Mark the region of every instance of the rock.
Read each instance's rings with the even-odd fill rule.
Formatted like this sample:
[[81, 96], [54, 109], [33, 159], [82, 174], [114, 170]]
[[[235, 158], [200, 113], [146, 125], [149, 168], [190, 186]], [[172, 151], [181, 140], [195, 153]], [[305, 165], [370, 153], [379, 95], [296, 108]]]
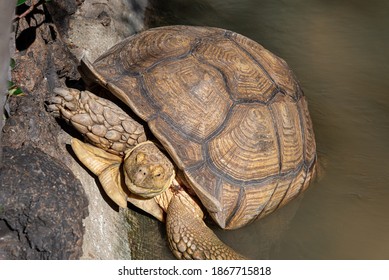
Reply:
[[10, 36], [12, 23], [12, 19], [14, 14], [14, 7], [15, 3], [11, 1], [0, 1], [0, 9], [2, 14], [0, 18], [0, 38], [2, 38], [0, 41], [0, 108], [1, 112], [0, 125], [0, 167], [2, 164], [2, 151], [1, 147], [2, 137], [2, 129], [5, 123], [3, 115], [5, 111], [6, 96], [8, 91], [8, 86], [7, 81], [10, 77], [10, 73], [9, 69], [10, 63], [10, 44], [9, 40]]
[[82, 253], [81, 247], [84, 231], [82, 220], [88, 213], [86, 196], [79, 181], [72, 175], [71, 171], [54, 158], [31, 146], [26, 146], [20, 149], [15, 149], [7, 147], [3, 148], [4, 158], [4, 164], [0, 172], [0, 193], [0, 234], [0, 259], [79, 259]]
[[[15, 29], [16, 45], [16, 52], [13, 56], [17, 64], [12, 73], [12, 79], [24, 92], [23, 96], [13, 96], [8, 99], [9, 114], [4, 127], [3, 144], [7, 156], [4, 159], [5, 168], [1, 170], [1, 182], [10, 181], [0, 187], [1, 203], [7, 207], [7, 211], [2, 211], [0, 205], [0, 258], [25, 259], [70, 259], [74, 258], [89, 259], [161, 259], [172, 258], [164, 234], [164, 225], [146, 215], [138, 213], [135, 209], [119, 210], [104, 193], [95, 177], [76, 160], [69, 145], [71, 137], [83, 138], [71, 126], [59, 120], [55, 120], [45, 109], [45, 103], [52, 95], [52, 88], [60, 86], [84, 87], [77, 70], [80, 56], [87, 55], [91, 61], [121, 39], [143, 28], [143, 14], [147, 4], [147, 0], [98, 0], [66, 0], [60, 1], [40, 2], [29, 15], [17, 21]], [[61, 211], [67, 198], [57, 204], [53, 202], [57, 195], [49, 196], [53, 180], [49, 168], [56, 168], [58, 178], [64, 179], [63, 173], [68, 175], [65, 181], [59, 183], [63, 192], [65, 184], [69, 196], [74, 195], [80, 202], [80, 211], [69, 217], [73, 223], [67, 222], [67, 210]], [[83, 238], [78, 232], [73, 237], [73, 249], [70, 245], [71, 237], [64, 237], [67, 231], [81, 224], [85, 227]], [[34, 181], [27, 189], [16, 181], [35, 177], [43, 182]], [[55, 229], [48, 216], [52, 211], [53, 221], [64, 220]], [[88, 216], [81, 206], [81, 201], [89, 201]], [[38, 194], [45, 198], [49, 199], [47, 207], [39, 198]], [[40, 219], [41, 214], [45, 219], [43, 223]], [[46, 224], [51, 229], [43, 230]], [[27, 160], [26, 155], [31, 156], [31, 161]], [[32, 217], [30, 222], [25, 213]], [[69, 203], [69, 211], [74, 207]], [[33, 197], [29, 205], [29, 196]], [[56, 247], [49, 247], [56, 242]]]
[[[84, 56], [93, 61], [110, 47], [114, 45], [120, 40], [144, 29], [145, 12], [148, 5], [148, 0], [135, 0], [131, 1], [115, 0], [103, 0], [99, 1], [93, 0], [86, 0], [81, 3], [76, 11], [59, 21], [55, 20], [62, 31], [66, 43], [70, 46], [74, 55], [79, 59]], [[57, 10], [56, 6], [52, 7], [48, 6], [50, 10]]]
[[127, 230], [128, 240], [131, 251], [131, 259], [145, 260], [160, 259], [164, 260], [175, 259], [169, 248], [166, 233], [166, 226], [150, 215], [140, 210], [134, 206], [122, 212], [126, 220], [126, 224], [131, 225]]

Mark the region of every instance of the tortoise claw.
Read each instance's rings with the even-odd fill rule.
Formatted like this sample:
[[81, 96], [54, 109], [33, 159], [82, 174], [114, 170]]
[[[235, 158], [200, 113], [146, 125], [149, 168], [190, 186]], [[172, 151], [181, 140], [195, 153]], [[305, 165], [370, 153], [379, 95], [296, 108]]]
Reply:
[[80, 161], [92, 172], [97, 175], [104, 190], [111, 199], [118, 205], [123, 208], [127, 208], [127, 196], [122, 187], [120, 173], [120, 166], [122, 161], [121, 157], [108, 153], [101, 149], [88, 144], [84, 143], [77, 139], [73, 138], [71, 144], [73, 150]]
[[110, 166], [103, 171], [98, 177], [101, 184], [103, 188], [106, 193], [119, 207], [126, 208], [127, 206], [127, 196], [124, 192], [121, 187], [121, 177], [119, 169], [121, 165], [117, 163]]
[[83, 142], [75, 138], [71, 139], [71, 146], [76, 155], [81, 162], [93, 173], [98, 176], [107, 168], [113, 164], [119, 163], [123, 162], [121, 157], [104, 151], [104, 150]]

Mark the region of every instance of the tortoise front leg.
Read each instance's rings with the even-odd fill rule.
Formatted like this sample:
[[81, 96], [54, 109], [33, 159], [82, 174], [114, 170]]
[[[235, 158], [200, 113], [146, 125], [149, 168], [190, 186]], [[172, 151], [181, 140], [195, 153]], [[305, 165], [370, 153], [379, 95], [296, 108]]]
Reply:
[[122, 163], [122, 157], [118, 156], [86, 143], [84, 143], [74, 137], [71, 142], [71, 146], [77, 157], [89, 170], [97, 176], [105, 192], [117, 205], [123, 208], [127, 207], [127, 195], [122, 187], [122, 183], [120, 171], [120, 167]]
[[74, 126], [92, 144], [106, 151], [113, 153], [122, 155], [125, 150], [132, 148], [141, 142], [147, 141], [143, 127], [138, 123], [126, 114], [122, 109], [112, 102], [97, 96], [88, 91], [80, 91], [76, 89], [59, 88], [55, 88], [53, 92], [57, 95], [50, 99], [48, 108], [55, 116], [63, 118]]
[[213, 232], [210, 228], [208, 228], [203, 220], [203, 212], [194, 200], [183, 190], [172, 196], [167, 212], [166, 225], [168, 238], [170, 247], [174, 255], [179, 259], [211, 259], [245, 259], [244, 257], [236, 252], [221, 241]]

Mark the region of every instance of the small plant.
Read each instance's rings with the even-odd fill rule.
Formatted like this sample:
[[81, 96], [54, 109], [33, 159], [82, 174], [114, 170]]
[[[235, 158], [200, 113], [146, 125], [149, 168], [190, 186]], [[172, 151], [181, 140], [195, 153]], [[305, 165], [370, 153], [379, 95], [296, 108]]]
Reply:
[[24, 92], [16, 85], [12, 81], [8, 81], [8, 94], [12, 96], [16, 96], [24, 94]]
[[17, 2], [17, 6], [19, 6], [25, 3], [27, 0], [18, 0]]
[[[43, 4], [46, 3], [51, 2], [51, 0], [32, 0], [31, 3], [30, 7], [20, 15], [16, 15], [16, 16], [14, 20], [15, 21], [24, 17], [34, 10], [35, 7], [43, 3]], [[24, 4], [28, 0], [18, 0], [16, 5], [17, 7]]]
[[[17, 96], [22, 95], [25, 93], [13, 82], [8, 80], [8, 95], [13, 96]], [[14, 59], [11, 58], [10, 62], [10, 66], [11, 70], [14, 69], [15, 65], [16, 64]]]
[[[27, 0], [18, 0], [17, 3], [16, 7], [17, 6], [19, 6], [25, 3]], [[46, 0], [43, 2], [51, 2], [51, 0]]]

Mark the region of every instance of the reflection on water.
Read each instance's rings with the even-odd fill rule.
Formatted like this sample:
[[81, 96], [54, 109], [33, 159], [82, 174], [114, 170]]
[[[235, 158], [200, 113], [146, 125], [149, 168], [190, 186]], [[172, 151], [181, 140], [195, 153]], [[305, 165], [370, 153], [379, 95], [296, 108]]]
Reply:
[[291, 259], [389, 259], [389, 64], [389, 1], [336, 0], [221, 0], [195, 1], [173, 0], [159, 0], [160, 16], [154, 25], [178, 24], [207, 25], [230, 29], [252, 38], [286, 60], [298, 77], [307, 96], [315, 130], [319, 156], [323, 169], [321, 179], [313, 184], [303, 196], [272, 215], [241, 230], [224, 232], [218, 229], [217, 234], [229, 244], [252, 258]]

